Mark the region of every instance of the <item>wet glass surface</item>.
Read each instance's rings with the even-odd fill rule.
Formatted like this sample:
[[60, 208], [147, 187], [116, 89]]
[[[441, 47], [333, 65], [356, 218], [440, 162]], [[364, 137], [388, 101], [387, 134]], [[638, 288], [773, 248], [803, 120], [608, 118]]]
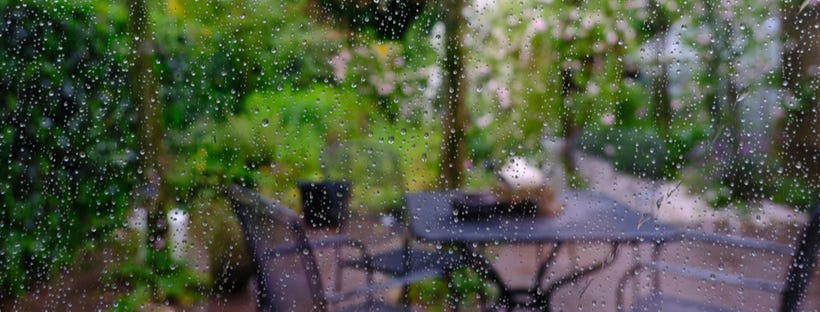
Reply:
[[816, 0], [640, 0], [618, 1], [529, 0], [515, 2], [482, 0], [86, 0], [68, 1], [0, 0], [0, 311], [97, 311], [400, 310], [423, 311], [462, 310], [719, 311], [819, 310], [820, 298], [817, 263], [817, 208], [820, 203], [820, 101], [820, 3]]

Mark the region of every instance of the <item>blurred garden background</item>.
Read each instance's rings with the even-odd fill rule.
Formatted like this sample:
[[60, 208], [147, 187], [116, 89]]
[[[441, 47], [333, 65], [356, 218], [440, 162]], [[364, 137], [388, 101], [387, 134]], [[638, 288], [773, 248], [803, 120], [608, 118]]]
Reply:
[[[156, 0], [78, 1], [0, 0], [0, 295], [0, 310], [21, 308], [19, 302], [39, 301], [53, 310], [69, 296], [81, 296], [82, 309], [137, 309], [146, 303], [185, 308], [234, 291], [231, 281], [248, 269], [236, 223], [219, 187], [230, 182], [246, 186], [299, 210], [297, 182], [321, 180], [329, 173], [319, 158], [327, 147], [352, 140], [398, 150], [403, 189], [363, 190], [369, 196], [354, 196], [350, 207], [356, 215], [388, 215], [400, 200], [401, 192], [450, 188], [485, 189], [496, 183], [492, 170], [513, 156], [544, 162], [543, 138], [563, 138], [561, 161], [573, 187], [583, 188], [592, 182], [578, 174], [578, 157], [599, 157], [621, 172], [642, 179], [674, 184], [716, 209], [748, 213], [763, 201], [800, 209], [815, 199], [820, 189], [820, 129], [817, 93], [820, 86], [820, 2], [813, 0], [616, 0], [584, 1], [526, 0], [513, 2], [482, 0]], [[84, 277], [97, 286], [93, 292], [71, 293], [69, 285]], [[369, 170], [350, 170], [361, 179], [376, 178]]]

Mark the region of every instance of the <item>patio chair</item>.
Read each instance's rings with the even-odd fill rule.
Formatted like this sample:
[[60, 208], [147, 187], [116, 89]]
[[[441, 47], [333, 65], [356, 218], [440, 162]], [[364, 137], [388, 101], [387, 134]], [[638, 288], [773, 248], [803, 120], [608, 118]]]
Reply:
[[[352, 141], [329, 146], [322, 153], [321, 161], [324, 168], [326, 177], [350, 183], [352, 188], [351, 202], [365, 209], [375, 209], [385, 218], [395, 220], [396, 230], [401, 233], [401, 245], [372, 255], [369, 259], [342, 260], [336, 281], [342, 281], [343, 269], [367, 270], [402, 278], [409, 282], [415, 282], [428, 277], [441, 276], [448, 280], [451, 269], [459, 266], [460, 256], [431, 248], [424, 248], [415, 243], [406, 226], [401, 226], [402, 222], [407, 220], [404, 202], [404, 176], [398, 151], [388, 145], [365, 141]], [[402, 290], [404, 301], [408, 300], [406, 287]], [[415, 276], [419, 279], [408, 278]]]
[[[401, 279], [391, 279], [377, 284], [373, 283], [372, 273], [367, 274], [367, 284], [361, 287], [343, 292], [328, 292], [323, 288], [321, 275], [315, 252], [321, 249], [351, 248], [359, 252], [358, 258], [369, 264], [370, 258], [364, 245], [343, 235], [328, 236], [318, 240], [309, 240], [303, 225], [295, 213], [288, 208], [275, 204], [253, 192], [237, 186], [229, 186], [225, 190], [235, 214], [238, 218], [256, 275], [256, 303], [259, 311], [328, 311], [332, 306], [342, 311], [402, 311], [406, 309], [393, 306], [375, 298], [373, 294], [404, 285], [408, 282]], [[409, 279], [418, 278], [414, 276], [405, 276]], [[331, 252], [325, 255], [335, 254]]]
[[[616, 306], [620, 310], [624, 310], [624, 289], [627, 281], [636, 276], [639, 271], [646, 271], [656, 274], [663, 272], [686, 278], [713, 281], [732, 286], [741, 287], [745, 290], [755, 290], [779, 294], [780, 302], [780, 311], [798, 311], [800, 303], [805, 296], [806, 289], [816, 264], [818, 249], [820, 245], [820, 203], [813, 206], [810, 215], [810, 220], [796, 243], [798, 246], [795, 250], [788, 246], [768, 241], [740, 237], [691, 231], [685, 232], [682, 237], [684, 241], [700, 242], [728, 248], [733, 248], [792, 257], [784, 281], [773, 281], [721, 272], [708, 269], [659, 261], [660, 249], [656, 250], [651, 262], [637, 262], [620, 281]], [[688, 299], [662, 292], [659, 288], [659, 275], [653, 277], [653, 289], [646, 295], [638, 297], [632, 307], [632, 311], [735, 311], [730, 307], [721, 306], [714, 303]]]

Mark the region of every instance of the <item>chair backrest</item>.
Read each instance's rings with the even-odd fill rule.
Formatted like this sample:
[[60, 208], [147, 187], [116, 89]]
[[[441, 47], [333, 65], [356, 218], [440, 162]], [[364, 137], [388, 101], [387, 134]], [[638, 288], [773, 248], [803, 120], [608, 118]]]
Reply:
[[803, 234], [798, 247], [794, 253], [787, 277], [786, 286], [781, 301], [781, 311], [785, 312], [798, 311], [800, 302], [805, 295], [809, 280], [813, 272], [816, 265], [817, 254], [820, 247], [820, 203], [816, 203], [810, 213], [811, 219]]
[[251, 256], [256, 273], [257, 293], [257, 305], [260, 311], [325, 311], [327, 307], [316, 259], [305, 232], [295, 213], [286, 207], [272, 203], [255, 192], [236, 186], [229, 186], [226, 191], [232, 207], [240, 223], [247, 248]]

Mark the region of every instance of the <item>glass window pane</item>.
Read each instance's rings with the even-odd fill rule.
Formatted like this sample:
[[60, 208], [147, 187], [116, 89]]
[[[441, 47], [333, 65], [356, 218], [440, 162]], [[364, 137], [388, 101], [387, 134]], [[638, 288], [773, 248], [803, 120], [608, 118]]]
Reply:
[[817, 257], [820, 196], [820, 100], [820, 3], [816, 0], [639, 0], [617, 1], [533, 0], [164, 0], [68, 1], [0, 0], [0, 297], [0, 311], [79, 310], [329, 310], [398, 308], [412, 310], [676, 310], [820, 310]]

